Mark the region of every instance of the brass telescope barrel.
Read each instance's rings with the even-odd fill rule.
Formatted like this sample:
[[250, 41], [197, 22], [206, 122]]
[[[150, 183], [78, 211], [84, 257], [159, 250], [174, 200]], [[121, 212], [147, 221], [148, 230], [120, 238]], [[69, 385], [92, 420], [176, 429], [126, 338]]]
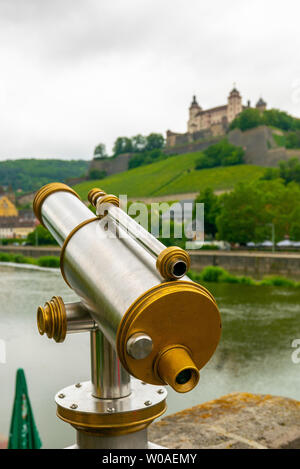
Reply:
[[[62, 184], [55, 183], [43, 187], [36, 195], [34, 202], [34, 211], [41, 222], [51, 233], [62, 248], [61, 255], [61, 269], [64, 279], [80, 298], [83, 304], [115, 350], [125, 370], [138, 379], [150, 384], [169, 384], [178, 392], [187, 392], [195, 387], [199, 379], [199, 371], [212, 356], [220, 339], [221, 327], [220, 315], [215, 300], [205, 288], [193, 282], [185, 275], [179, 280], [165, 281], [157, 267], [157, 256], [132, 236], [120, 237], [119, 233], [124, 227], [115, 219], [104, 214], [98, 218], [83, 204], [73, 190]], [[113, 212], [116, 197], [111, 196], [105, 200], [107, 213]], [[153, 240], [153, 247], [157, 245]]]

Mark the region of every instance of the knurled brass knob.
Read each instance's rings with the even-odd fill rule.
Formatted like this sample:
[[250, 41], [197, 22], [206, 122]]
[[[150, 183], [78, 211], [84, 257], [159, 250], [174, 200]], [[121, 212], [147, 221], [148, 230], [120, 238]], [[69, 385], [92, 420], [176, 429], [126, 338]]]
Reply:
[[52, 338], [57, 342], [62, 342], [65, 340], [67, 329], [67, 319], [65, 306], [62, 298], [57, 296], [53, 296], [51, 300], [45, 303], [44, 307], [39, 306], [37, 312], [37, 323], [39, 332], [42, 336], [45, 332], [48, 338]]

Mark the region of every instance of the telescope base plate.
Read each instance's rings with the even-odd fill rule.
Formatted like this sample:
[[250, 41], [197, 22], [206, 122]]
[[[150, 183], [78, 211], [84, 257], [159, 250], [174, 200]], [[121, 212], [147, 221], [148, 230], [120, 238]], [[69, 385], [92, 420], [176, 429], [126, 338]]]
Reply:
[[91, 382], [84, 382], [69, 386], [63, 389], [56, 394], [55, 399], [57, 406], [57, 416], [64, 421], [72, 425], [79, 431], [87, 432], [94, 435], [106, 437], [126, 434], [141, 431], [147, 427], [152, 421], [164, 413], [166, 409], [166, 404], [167, 390], [162, 386], [157, 386], [145, 383], [136, 379], [131, 379], [131, 394], [125, 397], [113, 399], [104, 399], [93, 397], [93, 387]]

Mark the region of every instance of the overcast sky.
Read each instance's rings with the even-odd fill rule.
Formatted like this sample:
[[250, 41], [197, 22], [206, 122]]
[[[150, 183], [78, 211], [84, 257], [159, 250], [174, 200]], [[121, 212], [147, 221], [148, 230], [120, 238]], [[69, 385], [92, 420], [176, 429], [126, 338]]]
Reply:
[[300, 2], [295, 0], [68, 0], [0, 0], [0, 159], [27, 157], [80, 158], [91, 159], [96, 143], [104, 142], [109, 151], [116, 137], [170, 130], [185, 132], [191, 98], [195, 93], [202, 108], [225, 104], [234, 82], [242, 94], [244, 104], [249, 98], [254, 104], [261, 95], [271, 107], [280, 108], [300, 117], [300, 33]]

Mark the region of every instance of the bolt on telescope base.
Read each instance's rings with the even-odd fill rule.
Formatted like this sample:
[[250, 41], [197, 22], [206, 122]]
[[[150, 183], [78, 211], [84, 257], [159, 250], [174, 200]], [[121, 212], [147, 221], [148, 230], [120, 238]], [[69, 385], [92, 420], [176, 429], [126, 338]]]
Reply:
[[93, 387], [91, 382], [79, 383], [63, 389], [55, 396], [58, 417], [75, 427], [77, 431], [77, 448], [91, 448], [122, 449], [126, 448], [143, 449], [148, 448], [147, 428], [150, 423], [164, 413], [166, 409], [166, 400], [167, 392], [164, 387], [147, 384], [132, 378], [131, 385], [132, 392], [129, 396], [115, 399], [102, 399], [92, 396]]

